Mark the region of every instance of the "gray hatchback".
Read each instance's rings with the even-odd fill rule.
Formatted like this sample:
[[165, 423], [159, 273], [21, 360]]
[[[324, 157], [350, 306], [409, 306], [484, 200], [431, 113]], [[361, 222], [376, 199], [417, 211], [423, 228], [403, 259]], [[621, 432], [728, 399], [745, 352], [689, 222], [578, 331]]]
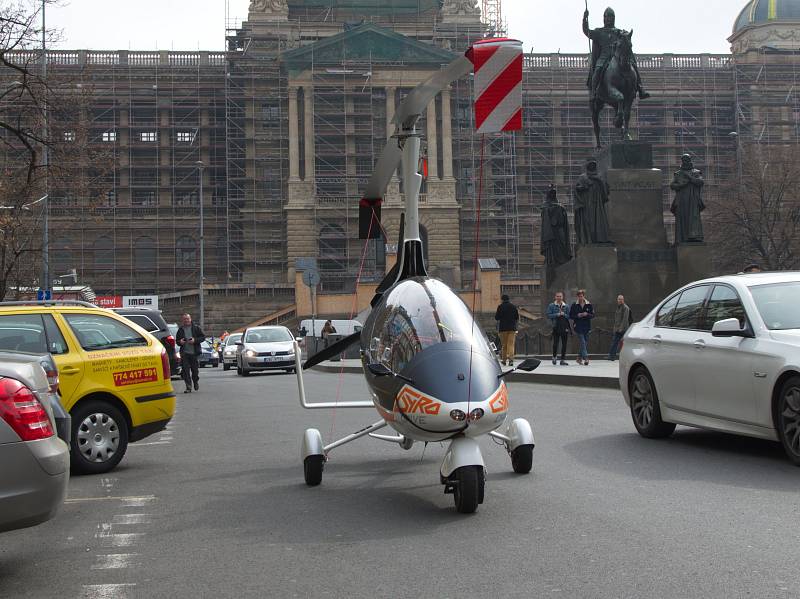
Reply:
[[66, 495], [69, 476], [69, 448], [57, 435], [52, 405], [53, 400], [50, 382], [38, 356], [22, 353], [0, 352], [0, 532], [36, 525], [52, 518], [61, 506]]

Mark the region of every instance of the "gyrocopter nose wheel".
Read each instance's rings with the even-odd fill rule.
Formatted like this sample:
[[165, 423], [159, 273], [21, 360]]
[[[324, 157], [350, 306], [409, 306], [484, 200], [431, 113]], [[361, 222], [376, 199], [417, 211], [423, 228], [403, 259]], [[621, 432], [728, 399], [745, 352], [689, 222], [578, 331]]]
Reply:
[[452, 478], [454, 485], [453, 493], [456, 510], [460, 513], [474, 513], [477, 509], [478, 505], [483, 502], [485, 482], [484, 470], [479, 466], [466, 466], [457, 469], [453, 474]]

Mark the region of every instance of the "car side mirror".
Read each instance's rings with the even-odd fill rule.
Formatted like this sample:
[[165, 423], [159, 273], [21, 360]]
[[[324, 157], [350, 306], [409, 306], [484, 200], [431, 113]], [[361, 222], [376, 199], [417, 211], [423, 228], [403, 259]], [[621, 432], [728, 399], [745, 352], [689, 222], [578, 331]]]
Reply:
[[541, 361], [536, 359], [525, 359], [516, 369], [521, 370], [527, 372], [531, 372], [540, 366]]
[[712, 336], [717, 337], [754, 337], [748, 326], [741, 327], [738, 319], [734, 318], [730, 318], [714, 322], [712, 329]]

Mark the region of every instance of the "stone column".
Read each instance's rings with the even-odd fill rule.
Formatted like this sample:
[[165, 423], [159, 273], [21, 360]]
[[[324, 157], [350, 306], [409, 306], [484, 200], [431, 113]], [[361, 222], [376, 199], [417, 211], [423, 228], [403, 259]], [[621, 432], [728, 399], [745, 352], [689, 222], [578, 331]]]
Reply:
[[299, 131], [297, 97], [297, 87], [289, 88], [289, 179], [294, 181], [299, 180]]
[[386, 86], [386, 117], [387, 137], [392, 135], [394, 132], [394, 128], [392, 124], [392, 120], [395, 112], [395, 104], [396, 88]]
[[453, 179], [453, 164], [451, 118], [451, 98], [450, 89], [442, 90], [442, 130], [443, 136], [442, 145], [443, 167], [443, 179], [448, 180]]
[[429, 180], [435, 180], [439, 178], [438, 171], [438, 150], [437, 127], [436, 101], [435, 97], [429, 104], [427, 108], [427, 114], [426, 118], [427, 124], [428, 160], [428, 176]]
[[305, 166], [304, 181], [309, 182], [314, 181], [315, 171], [315, 148], [313, 118], [313, 87], [307, 84], [304, 88], [304, 132], [305, 138], [304, 142], [305, 154]]

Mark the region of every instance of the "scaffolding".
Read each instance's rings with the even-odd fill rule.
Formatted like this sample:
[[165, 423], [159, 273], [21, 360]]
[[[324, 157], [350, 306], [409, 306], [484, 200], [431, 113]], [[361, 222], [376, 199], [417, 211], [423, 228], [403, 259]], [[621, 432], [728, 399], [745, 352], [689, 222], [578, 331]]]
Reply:
[[[83, 114], [68, 117], [71, 122], [53, 123], [54, 130], [63, 132], [66, 141], [73, 139], [76, 125], [87, 128], [87, 145], [110, 155], [109, 168], [90, 168], [90, 188], [86, 197], [76, 197], [76, 189], [55, 187], [50, 191], [51, 240], [50, 251], [53, 274], [76, 269], [80, 280], [89, 282], [99, 294], [161, 293], [199, 287], [199, 160], [204, 162], [204, 209], [206, 256], [217, 256], [225, 243], [224, 97], [223, 90], [224, 56], [220, 53], [200, 52], [48, 51], [51, 76], [68, 81], [75, 91], [89, 99]], [[215, 260], [208, 260], [205, 271], [207, 279], [214, 281], [222, 276]]]

